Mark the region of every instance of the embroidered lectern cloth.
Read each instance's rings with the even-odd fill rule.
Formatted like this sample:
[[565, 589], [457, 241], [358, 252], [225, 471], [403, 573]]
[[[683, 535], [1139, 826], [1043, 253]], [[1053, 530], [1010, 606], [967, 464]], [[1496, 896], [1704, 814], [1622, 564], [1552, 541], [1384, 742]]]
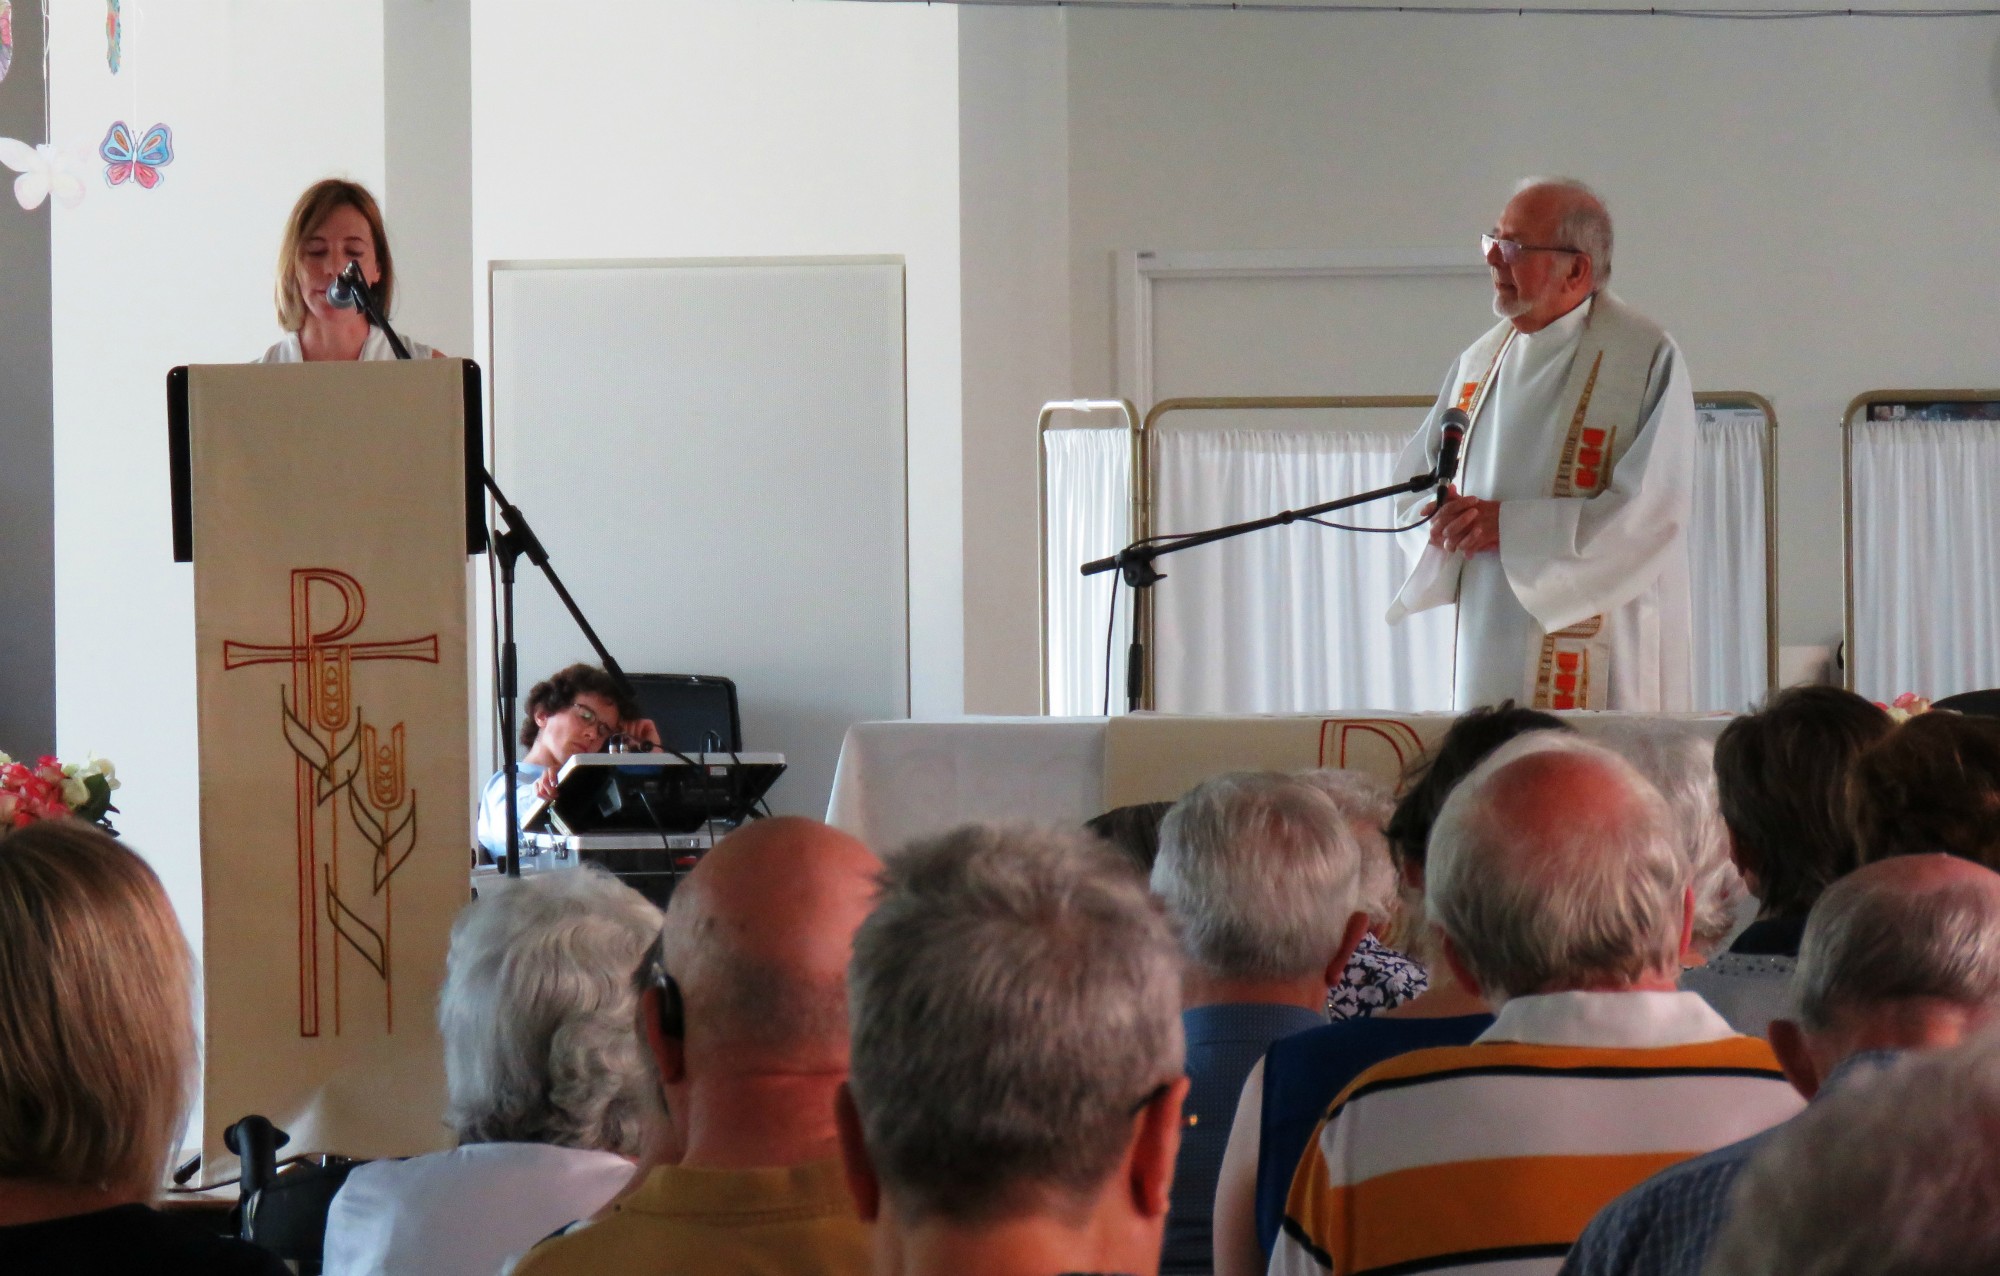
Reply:
[[451, 921], [468, 896], [470, 780], [462, 362], [195, 367], [188, 372], [198, 674], [205, 1023], [204, 1178], [232, 1163], [220, 1140], [228, 1123], [255, 1111], [292, 1134], [287, 1152], [334, 1152], [370, 1158], [416, 1154], [446, 1145], [441, 1048], [433, 1021]]

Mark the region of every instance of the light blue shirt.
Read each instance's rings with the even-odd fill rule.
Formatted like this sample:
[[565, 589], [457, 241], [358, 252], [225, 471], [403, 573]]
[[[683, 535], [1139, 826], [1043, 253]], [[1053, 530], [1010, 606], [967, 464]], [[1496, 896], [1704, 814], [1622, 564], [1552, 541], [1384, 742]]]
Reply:
[[[492, 775], [483, 789], [477, 814], [476, 837], [479, 844], [497, 862], [504, 860], [507, 848], [505, 808], [505, 768]], [[524, 816], [536, 799], [535, 785], [547, 768], [522, 761], [518, 768], [519, 784], [517, 790], [518, 814]]]

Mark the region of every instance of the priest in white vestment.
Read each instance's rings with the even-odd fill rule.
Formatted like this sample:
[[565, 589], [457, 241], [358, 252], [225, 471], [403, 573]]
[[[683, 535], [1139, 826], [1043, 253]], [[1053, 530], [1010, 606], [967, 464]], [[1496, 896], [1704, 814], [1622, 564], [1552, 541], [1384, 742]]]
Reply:
[[[1688, 551], [1696, 422], [1689, 374], [1673, 339], [1608, 292], [1612, 225], [1601, 201], [1579, 182], [1540, 180], [1523, 183], [1484, 242], [1501, 323], [1459, 357], [1430, 417], [1399, 458], [1397, 473], [1418, 473], [1436, 464], [1442, 413], [1456, 405], [1470, 417], [1460, 477], [1429, 524], [1404, 535], [1414, 566], [1388, 612], [1392, 625], [1416, 610], [1457, 604], [1453, 706], [1460, 710], [1508, 699], [1546, 709], [1692, 710], [1692, 627]], [[1406, 523], [1421, 514], [1431, 498], [1417, 493], [1399, 503]]]

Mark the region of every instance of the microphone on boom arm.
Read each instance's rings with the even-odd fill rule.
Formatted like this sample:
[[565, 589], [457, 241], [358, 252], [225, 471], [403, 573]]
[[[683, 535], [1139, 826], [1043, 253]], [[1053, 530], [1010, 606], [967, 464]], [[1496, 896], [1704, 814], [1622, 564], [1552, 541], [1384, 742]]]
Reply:
[[325, 291], [329, 305], [342, 309], [356, 309], [362, 307], [362, 295], [368, 286], [361, 270], [359, 262], [351, 260]]
[[1457, 475], [1464, 438], [1470, 423], [1467, 414], [1461, 409], [1454, 407], [1446, 410], [1442, 417], [1442, 438], [1436, 473], [1436, 488], [1440, 497]]

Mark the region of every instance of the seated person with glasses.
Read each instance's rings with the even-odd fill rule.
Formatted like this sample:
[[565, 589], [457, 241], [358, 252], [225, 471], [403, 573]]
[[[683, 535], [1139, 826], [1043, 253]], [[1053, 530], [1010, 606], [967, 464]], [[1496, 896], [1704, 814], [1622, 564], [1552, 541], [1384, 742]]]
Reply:
[[[572, 755], [604, 751], [614, 738], [623, 737], [657, 748], [661, 740], [654, 723], [642, 716], [638, 705], [609, 674], [596, 666], [578, 663], [570, 666], [533, 685], [522, 705], [520, 743], [528, 751], [519, 763], [518, 814], [524, 818], [533, 802], [553, 795], [558, 771]], [[478, 811], [477, 838], [480, 847], [497, 862], [506, 855], [505, 768], [492, 775], [483, 790]]]

